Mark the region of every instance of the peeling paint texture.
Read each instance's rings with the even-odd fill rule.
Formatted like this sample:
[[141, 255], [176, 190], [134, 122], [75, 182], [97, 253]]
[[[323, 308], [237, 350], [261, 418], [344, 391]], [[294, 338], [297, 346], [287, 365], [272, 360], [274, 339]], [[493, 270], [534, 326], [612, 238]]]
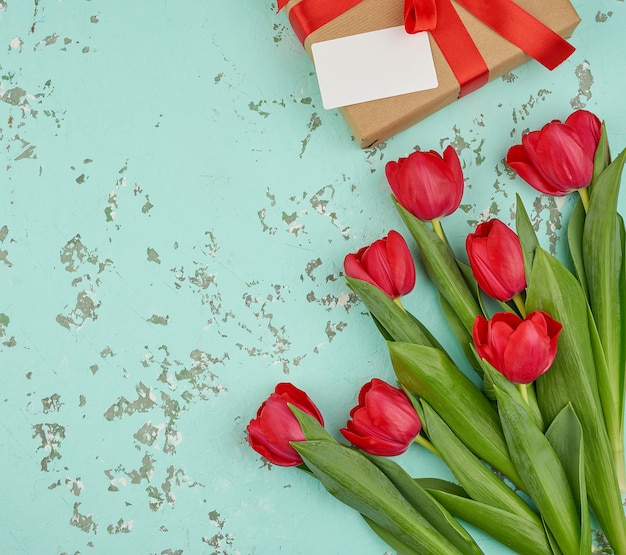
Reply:
[[[245, 427], [278, 381], [290, 381], [307, 391], [323, 411], [331, 435], [344, 425], [361, 385], [373, 377], [394, 381], [385, 345], [359, 300], [346, 286], [342, 273], [344, 257], [395, 229], [410, 239], [390, 200], [384, 164], [414, 151], [455, 147], [463, 165], [467, 186], [460, 210], [443, 221], [447, 236], [461, 258], [465, 236], [477, 223], [496, 216], [512, 224], [516, 194], [521, 196], [544, 248], [564, 253], [563, 229], [574, 199], [548, 199], [525, 186], [504, 163], [505, 151], [527, 131], [584, 107], [606, 120], [613, 152], [626, 147], [626, 78], [621, 68], [625, 55], [626, 3], [620, 0], [573, 1], [583, 20], [572, 39], [576, 52], [552, 73], [532, 61], [375, 148], [359, 150], [338, 111], [323, 110], [313, 66], [274, 2], [51, 0], [0, 0], [0, 164], [3, 174], [0, 192], [0, 397], [2, 505], [0, 509], [0, 552], [10, 554], [311, 555], [392, 555], [357, 515], [330, 497], [312, 478], [296, 470], [275, 468], [247, 446]], [[437, 298], [419, 263], [416, 290], [404, 302], [454, 354], [457, 348], [440, 312]], [[415, 446], [402, 459], [414, 475], [449, 477], [437, 459]], [[474, 531], [487, 555], [509, 553], [490, 539]]]

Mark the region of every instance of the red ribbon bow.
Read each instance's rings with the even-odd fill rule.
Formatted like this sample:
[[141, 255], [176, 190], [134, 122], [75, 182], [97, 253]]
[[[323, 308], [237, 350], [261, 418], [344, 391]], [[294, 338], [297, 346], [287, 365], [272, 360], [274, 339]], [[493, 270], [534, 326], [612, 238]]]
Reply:
[[[405, 0], [404, 13], [404, 25], [408, 33], [428, 31], [437, 43], [460, 85], [460, 97], [477, 89], [488, 81], [489, 73], [486, 64], [450, 0]], [[454, 0], [500, 35], [552, 71], [574, 51], [574, 47], [548, 27], [510, 0]], [[295, 32], [303, 43], [308, 35], [361, 2], [361, 0], [302, 0], [290, 10], [289, 18]], [[289, 0], [278, 0], [278, 10], [285, 6]]]
[[[450, 0], [405, 0], [404, 15], [405, 30], [409, 33], [429, 31], [437, 43], [461, 86], [460, 97], [478, 88], [487, 82], [489, 76], [486, 64]], [[574, 48], [560, 36], [510, 0], [455, 0], [462, 6], [497, 33], [551, 70], [555, 68], [573, 52]]]
[[460, 85], [459, 98], [479, 88], [488, 82], [489, 76], [489, 70], [483, 58], [466, 28], [452, 4], [450, 0], [405, 0], [404, 13], [404, 25], [407, 33], [413, 33], [428, 31], [437, 43]]

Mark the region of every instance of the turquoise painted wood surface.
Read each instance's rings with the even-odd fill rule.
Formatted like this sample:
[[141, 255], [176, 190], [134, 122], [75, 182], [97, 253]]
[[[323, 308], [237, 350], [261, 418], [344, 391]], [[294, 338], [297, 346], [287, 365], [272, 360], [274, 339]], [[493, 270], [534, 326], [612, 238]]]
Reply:
[[[583, 21], [572, 39], [578, 51], [551, 74], [536, 63], [527, 64], [376, 148], [359, 151], [337, 111], [323, 111], [312, 66], [273, 2], [221, 2], [194, 0], [0, 0], [0, 153], [3, 171], [0, 193], [0, 415], [1, 458], [0, 552], [13, 555], [107, 554], [382, 555], [389, 552], [358, 517], [297, 470], [271, 467], [246, 445], [245, 426], [278, 381], [288, 380], [307, 391], [320, 406], [332, 434], [343, 426], [361, 385], [372, 377], [393, 378], [385, 349], [362, 305], [349, 292], [341, 276], [343, 256], [402, 226], [391, 204], [383, 170], [386, 162], [416, 149], [439, 149], [453, 143], [461, 157], [468, 184], [461, 209], [445, 222], [449, 239], [462, 252], [464, 238], [476, 222], [495, 214], [510, 222], [516, 191], [523, 195], [544, 245], [562, 254], [561, 227], [573, 201], [553, 202], [536, 194], [504, 169], [503, 155], [522, 133], [584, 106], [606, 120], [614, 152], [626, 147], [626, 80], [624, 76], [626, 7], [622, 0], [574, 0]], [[405, 302], [444, 343], [454, 345], [420, 267], [418, 288]], [[435, 458], [415, 446], [401, 460], [417, 476], [449, 476]], [[472, 530], [488, 555], [508, 552], [477, 530]]]

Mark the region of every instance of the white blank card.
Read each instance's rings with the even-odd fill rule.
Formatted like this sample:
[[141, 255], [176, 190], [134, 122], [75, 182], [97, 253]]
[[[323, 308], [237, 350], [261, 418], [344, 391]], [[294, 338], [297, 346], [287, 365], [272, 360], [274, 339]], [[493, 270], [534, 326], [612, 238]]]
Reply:
[[357, 103], [435, 88], [438, 83], [427, 32], [409, 34], [400, 26], [316, 43], [311, 46], [324, 108], [330, 109]]

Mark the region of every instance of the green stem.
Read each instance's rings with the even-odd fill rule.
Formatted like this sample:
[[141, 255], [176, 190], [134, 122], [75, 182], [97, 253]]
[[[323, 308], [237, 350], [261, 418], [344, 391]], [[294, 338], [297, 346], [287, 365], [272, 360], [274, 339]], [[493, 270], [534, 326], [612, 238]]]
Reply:
[[589, 207], [589, 193], [587, 188], [580, 188], [582, 189], [578, 189], [578, 191], [580, 198], [582, 202], [585, 213], [588, 213]]
[[447, 241], [445, 236], [443, 230], [440, 219], [432, 219], [431, 223], [433, 227], [433, 230], [440, 239], [447, 245]]
[[526, 312], [525, 303], [521, 295], [521, 293], [517, 293], [512, 299], [513, 300], [521, 315], [523, 319], [524, 318], [526, 317]]
[[401, 301], [401, 297], [399, 296], [394, 298], [393, 297], [393, 302], [398, 306], [406, 313], [406, 310], [403, 305]]
[[529, 404], [528, 392], [527, 388], [527, 384], [517, 384], [518, 389], [522, 397], [527, 404]]
[[438, 457], [442, 457], [438, 451], [430, 441], [426, 439], [423, 435], [419, 434], [414, 440], [414, 442], [424, 447], [430, 451], [435, 455]]

